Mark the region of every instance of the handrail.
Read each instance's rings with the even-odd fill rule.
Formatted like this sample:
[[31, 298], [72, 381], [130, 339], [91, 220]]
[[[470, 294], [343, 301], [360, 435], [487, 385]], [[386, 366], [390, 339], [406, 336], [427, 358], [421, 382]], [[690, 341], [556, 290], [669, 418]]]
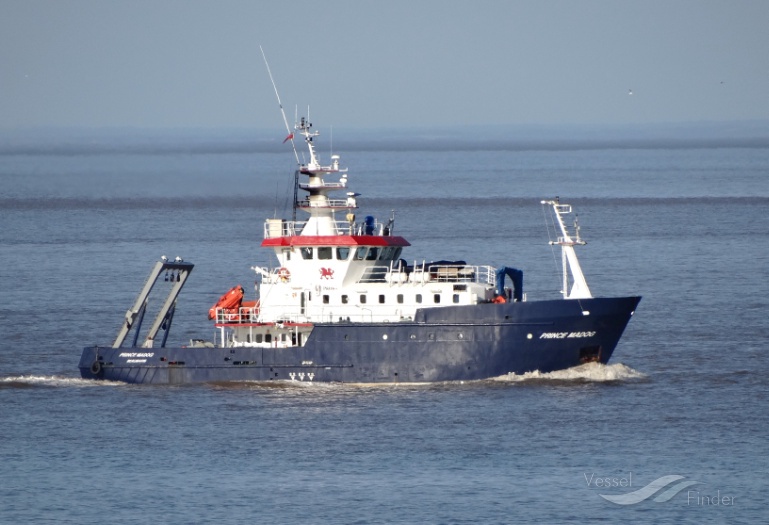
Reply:
[[[269, 239], [274, 238], [299, 236], [309, 221], [297, 221], [277, 219], [267, 219], [264, 224], [264, 238]], [[336, 235], [367, 235], [366, 231], [367, 226], [362, 223], [352, 223], [348, 221], [334, 221], [333, 225]], [[372, 231], [368, 235], [384, 236], [385, 226], [383, 223], [375, 222]]]
[[[268, 322], [262, 318], [259, 305], [252, 307], [243, 307], [236, 309], [229, 309], [218, 307], [215, 312], [215, 322], [218, 324], [243, 324], [264, 323]], [[278, 316], [281, 322], [294, 323], [309, 323], [306, 315], [294, 313], [285, 313]], [[288, 310], [293, 307], [289, 305], [284, 307]], [[272, 323], [275, 321], [268, 321]]]
[[[481, 266], [468, 265], [444, 264], [431, 265], [423, 264], [419, 266], [414, 266], [412, 271], [406, 272], [404, 268], [397, 266], [391, 268], [387, 266], [369, 266], [364, 269], [363, 275], [358, 282], [363, 283], [380, 282], [422, 284], [433, 282], [468, 283], [492, 284], [496, 283], [496, 268], [487, 265]], [[408, 279], [392, 279], [393, 275], [408, 275]]]
[[[316, 324], [303, 315], [297, 313], [281, 315], [276, 318], [271, 317], [269, 321], [261, 318], [258, 308], [240, 308], [239, 311], [217, 308], [215, 319], [216, 325], [283, 324], [281, 323]], [[335, 315], [333, 310], [325, 311], [318, 315], [319, 322], [390, 322], [394, 321], [391, 305], [373, 305], [359, 306], [353, 310], [346, 311], [344, 315]], [[410, 315], [396, 320], [410, 320]]]
[[305, 199], [297, 202], [297, 206], [301, 208], [350, 208], [348, 201], [345, 199], [327, 199], [321, 202], [311, 201]]

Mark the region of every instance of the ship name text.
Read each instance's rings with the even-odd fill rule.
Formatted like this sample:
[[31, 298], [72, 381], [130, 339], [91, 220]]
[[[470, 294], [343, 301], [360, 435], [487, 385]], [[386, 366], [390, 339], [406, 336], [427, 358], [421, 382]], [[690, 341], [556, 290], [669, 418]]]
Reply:
[[545, 332], [540, 335], [539, 339], [560, 339], [583, 338], [589, 338], [595, 336], [597, 332], [593, 331], [578, 331], [574, 332]]

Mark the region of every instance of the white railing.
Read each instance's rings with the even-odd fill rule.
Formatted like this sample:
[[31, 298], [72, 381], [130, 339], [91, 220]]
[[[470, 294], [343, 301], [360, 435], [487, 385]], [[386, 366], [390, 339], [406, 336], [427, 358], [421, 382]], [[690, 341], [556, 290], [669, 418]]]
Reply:
[[243, 307], [236, 309], [217, 308], [215, 314], [215, 321], [219, 324], [231, 324], [252, 323], [259, 322], [260, 309], [258, 305], [254, 307]]
[[452, 283], [475, 283], [492, 285], [496, 284], [496, 268], [489, 266], [457, 265], [452, 264], [444, 265], [434, 265], [423, 263], [419, 265], [414, 265], [409, 273], [405, 268], [399, 265], [391, 266], [372, 266], [366, 267], [359, 281], [361, 283], [387, 282], [391, 284], [421, 284], [441, 282]]
[[[275, 322], [282, 323], [309, 323], [307, 315], [296, 313], [297, 308], [295, 304], [282, 307], [271, 306], [271, 315], [269, 321], [261, 315], [261, 311], [259, 306], [251, 307], [242, 307], [238, 309], [233, 309], [217, 308], [215, 318], [216, 324], [236, 324], [271, 323]], [[282, 313], [275, 315], [275, 311], [283, 309]]]
[[[236, 325], [270, 323], [311, 323], [306, 314], [296, 313], [297, 305], [287, 305], [283, 307], [272, 305], [269, 320], [262, 317], [259, 307], [246, 307], [234, 309], [217, 308], [215, 319], [216, 324]], [[392, 305], [374, 305], [353, 305], [347, 308], [321, 308], [312, 316], [315, 322], [394, 322], [400, 320], [410, 319], [412, 317], [394, 314]], [[275, 315], [275, 311], [283, 309], [283, 313]], [[315, 307], [308, 307], [314, 311]]]
[[[277, 219], [267, 219], [264, 225], [264, 239], [299, 236], [304, 228], [308, 223], [308, 221], [293, 221]], [[366, 233], [367, 227], [364, 223], [351, 223], [347, 221], [334, 221], [333, 224], [337, 235], [370, 235], [383, 236], [385, 225], [376, 221], [372, 226], [372, 233]]]
[[346, 182], [325, 182], [325, 181], [320, 184], [300, 183], [299, 187], [304, 190], [319, 189], [329, 188], [342, 189], [346, 188]]
[[415, 283], [443, 282], [456, 283], [474, 283], [495, 285], [496, 279], [496, 269], [490, 266], [456, 265], [452, 264], [446, 265], [433, 265], [424, 263], [421, 265], [415, 265], [413, 270], [409, 275], [408, 282]]
[[346, 199], [328, 199], [321, 201], [310, 201], [306, 199], [301, 201], [297, 202], [297, 206], [301, 208], [347, 208], [351, 207]]
[[[268, 219], [264, 225], [264, 239], [299, 236], [304, 228], [308, 223], [308, 221], [293, 221], [277, 219]], [[353, 225], [346, 221], [334, 221], [334, 228], [338, 235], [351, 235], [353, 230]]]
[[268, 319], [261, 318], [257, 314], [255, 319], [249, 319], [242, 315], [239, 320], [228, 319], [226, 313], [221, 316], [217, 315], [217, 324], [231, 327], [261, 324], [285, 324], [346, 323], [392, 323], [412, 321], [414, 311], [420, 307], [443, 306], [450, 306], [455, 303], [450, 302], [435, 304], [428, 301], [423, 304], [415, 305], [405, 305], [400, 311], [393, 311], [393, 305], [379, 305], [375, 304], [355, 305], [345, 308], [319, 308], [312, 316], [311, 320], [305, 315], [294, 314], [290, 315], [272, 316]]

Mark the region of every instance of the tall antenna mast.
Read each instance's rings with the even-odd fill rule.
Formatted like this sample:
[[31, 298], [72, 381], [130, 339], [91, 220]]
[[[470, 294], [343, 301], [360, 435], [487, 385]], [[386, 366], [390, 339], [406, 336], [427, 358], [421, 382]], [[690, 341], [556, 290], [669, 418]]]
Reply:
[[298, 154], [294, 140], [294, 136], [292, 132], [288, 123], [282, 103], [279, 96], [277, 88], [275, 83], [265, 54], [260, 44], [260, 50], [262, 54], [268, 73], [270, 79], [275, 92], [276, 96], [288, 135], [287, 134], [286, 140], [291, 140], [292, 147], [296, 158], [297, 164], [300, 164]]

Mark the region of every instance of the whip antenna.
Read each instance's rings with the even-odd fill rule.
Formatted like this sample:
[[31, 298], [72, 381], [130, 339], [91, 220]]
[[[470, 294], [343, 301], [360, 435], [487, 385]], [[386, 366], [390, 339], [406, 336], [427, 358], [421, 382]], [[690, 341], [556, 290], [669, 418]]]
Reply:
[[261, 45], [259, 45], [267, 70], [270, 80], [274, 89], [279, 106], [288, 134], [284, 141], [291, 140], [292, 147], [296, 158], [297, 164], [300, 164], [298, 154], [294, 140], [294, 135], [289, 126], [282, 103], [279, 96], [277, 88], [275, 83], [265, 54]]

